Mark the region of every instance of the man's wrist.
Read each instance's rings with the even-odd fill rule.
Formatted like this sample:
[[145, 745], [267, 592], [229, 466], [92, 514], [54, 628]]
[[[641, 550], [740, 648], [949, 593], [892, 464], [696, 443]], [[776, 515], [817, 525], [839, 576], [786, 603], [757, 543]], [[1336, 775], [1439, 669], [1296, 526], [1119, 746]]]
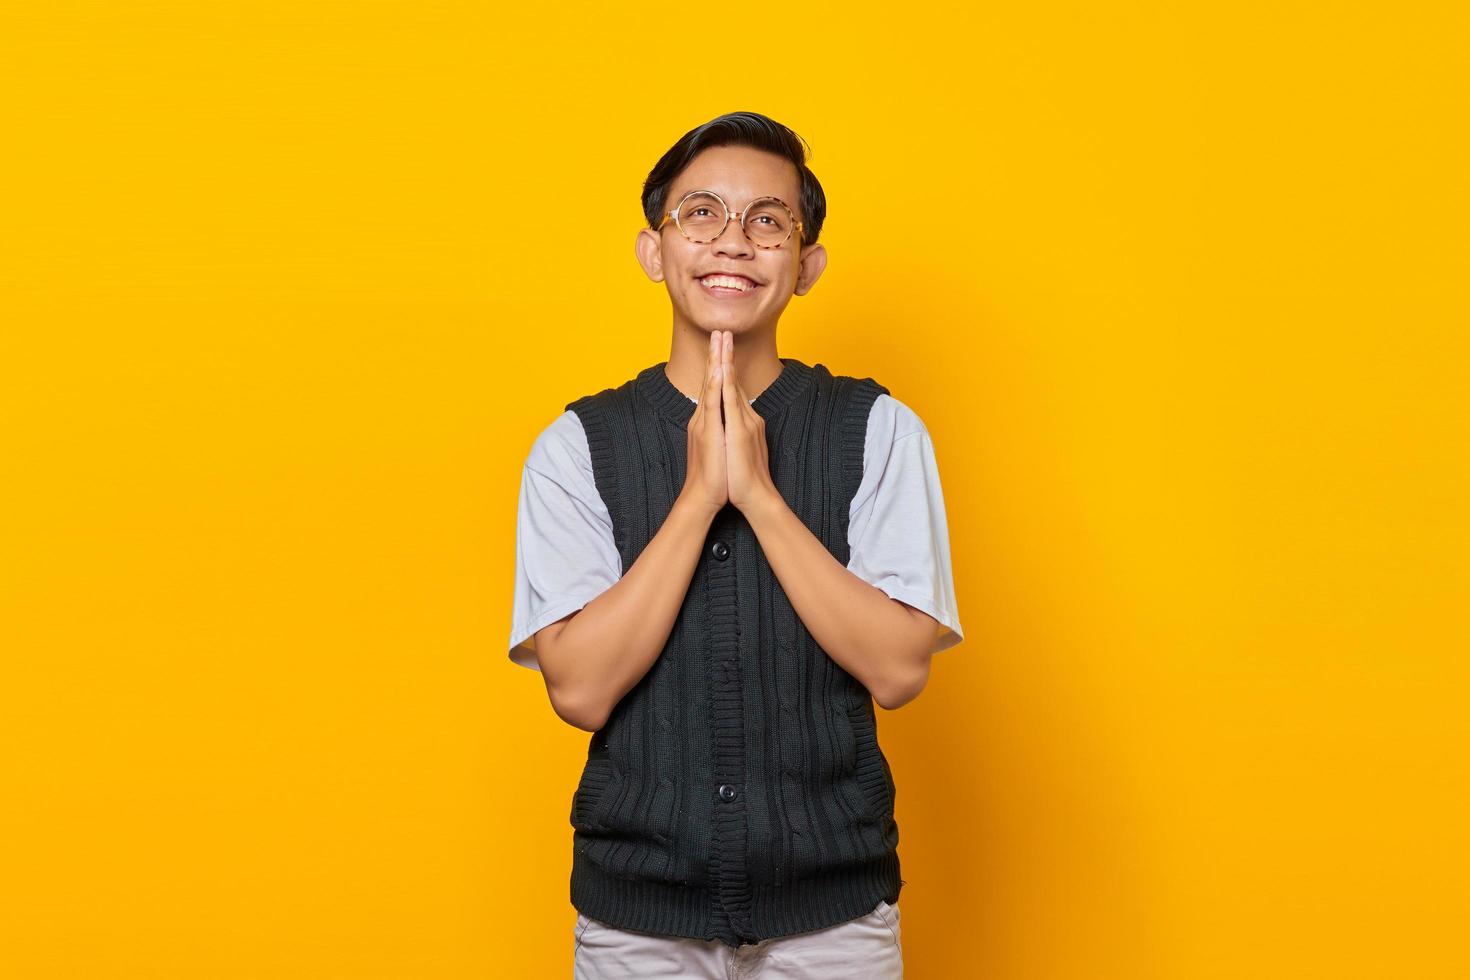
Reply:
[[707, 526], [713, 523], [715, 517], [718, 512], [718, 508], [713, 508], [706, 502], [699, 501], [683, 490], [675, 498], [673, 508], [683, 513], [688, 514], [691, 518], [702, 522]]
[[787, 503], [775, 487], [771, 485], [740, 510], [754, 529], [768, 523], [774, 518], [778, 518], [783, 511], [790, 511]]

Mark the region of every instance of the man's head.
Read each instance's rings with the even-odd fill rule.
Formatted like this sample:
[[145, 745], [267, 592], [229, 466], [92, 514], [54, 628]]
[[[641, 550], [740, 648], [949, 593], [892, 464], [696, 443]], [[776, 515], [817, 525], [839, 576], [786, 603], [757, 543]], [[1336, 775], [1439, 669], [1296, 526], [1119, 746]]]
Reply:
[[[652, 280], [666, 282], [677, 320], [706, 332], [721, 329], [741, 333], [773, 328], [791, 297], [808, 292], [826, 265], [825, 248], [817, 243], [827, 209], [822, 187], [806, 164], [806, 145], [793, 131], [763, 115], [749, 111], [725, 114], [686, 133], [656, 164], [644, 184], [642, 200], [648, 227], [639, 231], [635, 245], [639, 262]], [[738, 217], [731, 217], [718, 237], [684, 234], [697, 221], [719, 223], [718, 207], [698, 210], [710, 197], [685, 203], [678, 221], [668, 215], [694, 190], [712, 191], [738, 216], [751, 202], [774, 197], [785, 203], [801, 228], [792, 227], [790, 237], [776, 248], [762, 248], [743, 232]], [[713, 286], [701, 280], [714, 273], [730, 273], [749, 280], [745, 292]], [[750, 235], [758, 239], [779, 220], [768, 212], [747, 214]]]

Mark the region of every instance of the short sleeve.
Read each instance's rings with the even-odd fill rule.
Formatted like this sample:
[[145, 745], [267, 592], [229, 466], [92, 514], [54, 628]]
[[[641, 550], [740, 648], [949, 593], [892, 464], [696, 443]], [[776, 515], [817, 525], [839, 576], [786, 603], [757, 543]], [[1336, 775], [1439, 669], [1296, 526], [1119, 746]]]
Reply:
[[537, 437], [523, 466], [516, 524], [516, 563], [509, 656], [514, 663], [540, 671], [534, 633], [577, 610], [617, 582], [621, 575], [621, 561], [616, 547], [610, 515], [595, 486], [586, 436], [576, 412], [567, 410]]
[[952, 647], [963, 640], [955, 593], [945, 505], [933, 442], [921, 419], [912, 409], [890, 395], [882, 394], [874, 401], [865, 438], [863, 477], [851, 504], [848, 537], [850, 552], [848, 567], [855, 575], [894, 598], [931, 616], [938, 623], [933, 654]]

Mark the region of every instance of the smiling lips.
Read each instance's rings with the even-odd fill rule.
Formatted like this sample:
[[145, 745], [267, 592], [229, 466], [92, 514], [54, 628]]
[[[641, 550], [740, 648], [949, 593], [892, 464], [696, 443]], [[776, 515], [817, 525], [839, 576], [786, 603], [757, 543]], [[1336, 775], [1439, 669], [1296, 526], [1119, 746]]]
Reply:
[[753, 293], [760, 285], [743, 276], [720, 274], [712, 274], [703, 277], [698, 280], [710, 294], [718, 296], [739, 296]]

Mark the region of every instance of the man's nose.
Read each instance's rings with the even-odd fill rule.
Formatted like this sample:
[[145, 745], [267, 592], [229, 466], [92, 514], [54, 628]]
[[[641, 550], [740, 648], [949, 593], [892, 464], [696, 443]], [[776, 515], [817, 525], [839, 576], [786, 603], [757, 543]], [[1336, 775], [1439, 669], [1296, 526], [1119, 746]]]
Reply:
[[722, 254], [737, 255], [747, 255], [753, 253], [754, 247], [744, 232], [743, 228], [737, 216], [730, 216], [723, 233], [712, 243], [716, 251]]

